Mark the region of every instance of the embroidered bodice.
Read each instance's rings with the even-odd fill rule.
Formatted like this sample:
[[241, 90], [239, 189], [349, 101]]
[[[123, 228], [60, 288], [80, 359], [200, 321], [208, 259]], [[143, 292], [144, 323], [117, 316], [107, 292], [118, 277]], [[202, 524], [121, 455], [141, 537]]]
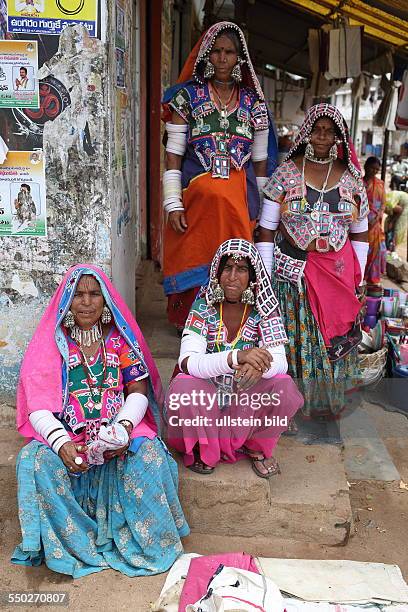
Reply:
[[[73, 433], [78, 434], [84, 431], [86, 442], [96, 438], [101, 424], [106, 424], [112, 421], [123, 404], [124, 397], [123, 393], [126, 386], [149, 375], [140, 359], [128, 345], [115, 327], [110, 333], [105, 341], [106, 353], [105, 375], [103, 371], [103, 354], [100, 348], [93, 358], [88, 358], [88, 364], [94, 381], [89, 381], [78, 346], [69, 338], [69, 346], [69, 401], [59, 417]], [[93, 394], [90, 390], [89, 382], [93, 383]]]
[[[208, 305], [205, 298], [199, 298], [193, 303], [185, 325], [184, 331], [197, 333], [207, 341], [207, 353], [213, 353], [218, 351], [218, 345], [220, 351], [231, 350], [231, 343], [227, 342], [228, 332], [224, 323], [219, 330], [220, 320], [220, 316], [218, 310], [213, 306]], [[241, 350], [249, 349], [258, 346], [262, 346], [271, 347], [286, 343], [287, 339], [281, 316], [279, 314], [263, 319], [259, 314], [256, 309], [252, 309], [247, 319], [242, 328], [240, 338], [233, 348]], [[219, 339], [220, 337], [219, 346], [216, 342], [220, 330]]]
[[280, 204], [281, 222], [288, 233], [300, 249], [306, 250], [310, 243], [320, 238], [327, 239], [328, 245], [338, 252], [343, 247], [347, 239], [352, 222], [363, 219], [368, 215], [368, 204], [366, 192], [362, 181], [353, 177], [347, 169], [343, 174], [337, 185], [324, 193], [322, 201], [318, 202], [319, 191], [309, 186], [305, 191], [302, 182], [302, 174], [291, 159], [279, 166], [264, 188], [265, 195], [270, 199]]
[[208, 85], [201, 85], [192, 83], [179, 90], [169, 104], [188, 124], [188, 152], [197, 156], [206, 172], [212, 168], [213, 159], [220, 148], [220, 138], [225, 139], [227, 150], [233, 165], [237, 170], [241, 170], [245, 163], [250, 159], [253, 140], [255, 130], [263, 130], [269, 128], [269, 120], [266, 104], [258, 98], [253, 89], [240, 87], [238, 104], [228, 114], [228, 127], [225, 132], [220, 125], [220, 113], [211, 97]]

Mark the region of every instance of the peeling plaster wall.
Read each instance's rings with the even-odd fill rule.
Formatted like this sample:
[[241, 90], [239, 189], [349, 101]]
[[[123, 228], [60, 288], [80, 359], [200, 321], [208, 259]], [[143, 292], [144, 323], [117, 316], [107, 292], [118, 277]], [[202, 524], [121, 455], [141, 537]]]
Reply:
[[[135, 295], [136, 269], [141, 257], [140, 235], [141, 231], [138, 160], [139, 155], [140, 95], [140, 36], [140, 11], [139, 2], [135, 3], [131, 0], [125, 0], [124, 4], [127, 47], [125, 57], [125, 88], [117, 88], [114, 77], [109, 83], [110, 109], [110, 135], [112, 146], [110, 151], [112, 172], [111, 193], [112, 227], [112, 274], [117, 288], [121, 293], [133, 312], [135, 308]], [[112, 44], [109, 54], [110, 70], [114, 76], [116, 60], [115, 48]], [[110, 37], [113, 41], [115, 34], [115, 17], [113, 13], [109, 20], [111, 25]], [[115, 10], [113, 1], [110, 5], [110, 12]]]
[[[91, 262], [99, 265], [111, 276], [113, 266], [118, 274], [127, 258], [131, 258], [128, 291], [123, 291], [126, 278], [120, 277], [119, 287], [124, 293], [130, 306], [134, 305], [134, 269], [138, 245], [134, 238], [134, 227], [137, 222], [136, 208], [133, 199], [131, 217], [121, 241], [116, 238], [117, 210], [123, 207], [126, 186], [113, 176], [112, 163], [114, 157], [111, 127], [116, 110], [112, 98], [112, 83], [115, 77], [112, 51], [99, 40], [89, 38], [85, 29], [79, 25], [62, 31], [58, 53], [40, 69], [40, 79], [52, 74], [61, 81], [70, 92], [71, 105], [53, 121], [46, 122], [44, 130], [44, 147], [46, 162], [47, 214], [48, 238], [4, 237], [0, 239], [0, 405], [14, 405], [17, 379], [23, 353], [48, 302], [67, 268], [76, 262]], [[135, 188], [130, 175], [134, 170], [134, 161], [128, 171], [129, 185]], [[131, 106], [126, 115], [126, 127], [131, 123]], [[121, 137], [127, 132], [121, 128]]]

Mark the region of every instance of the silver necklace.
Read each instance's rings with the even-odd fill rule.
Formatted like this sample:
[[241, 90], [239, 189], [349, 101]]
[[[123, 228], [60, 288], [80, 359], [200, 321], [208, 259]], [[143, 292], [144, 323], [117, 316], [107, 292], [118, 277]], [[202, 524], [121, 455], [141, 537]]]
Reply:
[[[311, 208], [308, 202], [307, 203], [306, 196], [307, 190], [305, 178], [305, 168], [306, 158], [304, 155], [303, 159], [302, 170], [302, 183], [304, 196], [303, 197], [303, 201], [305, 204], [305, 210], [307, 206], [311, 211], [311, 217], [314, 221], [318, 221], [320, 218], [320, 206], [323, 201], [323, 197], [326, 190], [333, 165], [333, 160], [329, 160], [329, 166], [327, 174], [323, 185], [317, 200]], [[304, 211], [307, 212], [307, 210]]]
[[214, 82], [221, 85], [230, 85], [234, 84], [234, 80], [228, 81], [222, 81], [215, 79], [214, 78]]
[[78, 325], [74, 325], [71, 329], [70, 334], [73, 339], [81, 346], [82, 345], [88, 347], [90, 347], [92, 343], [94, 343], [100, 340], [102, 336], [102, 328], [99, 320], [91, 329], [87, 330], [81, 329]]
[[317, 158], [313, 155], [308, 154], [306, 150], [305, 149], [304, 158], [305, 160], [305, 158], [312, 162], [319, 164], [328, 164], [333, 161], [330, 157], [326, 158]]

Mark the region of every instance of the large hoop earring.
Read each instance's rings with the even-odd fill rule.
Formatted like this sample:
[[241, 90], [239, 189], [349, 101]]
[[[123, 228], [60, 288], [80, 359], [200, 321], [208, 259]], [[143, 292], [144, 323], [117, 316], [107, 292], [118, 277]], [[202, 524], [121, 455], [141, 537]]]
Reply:
[[102, 324], [106, 324], [110, 323], [112, 319], [112, 315], [110, 309], [105, 305], [102, 312], [101, 319]]
[[68, 328], [73, 328], [75, 325], [75, 319], [73, 314], [71, 310], [68, 310], [68, 311], [63, 321], [64, 326]]
[[215, 68], [213, 64], [211, 63], [209, 59], [207, 59], [206, 62], [204, 72], [204, 78], [208, 80], [212, 78], [215, 74]]
[[219, 283], [218, 279], [216, 277], [212, 282], [214, 288], [213, 289], [213, 300], [211, 300], [215, 303], [218, 303], [223, 302], [225, 298], [225, 294], [223, 289]]
[[308, 143], [305, 150], [305, 157], [310, 159], [314, 158], [314, 154], [315, 154], [313, 145], [309, 142]]
[[247, 288], [242, 292], [241, 299], [241, 303], [243, 303], [249, 305], [254, 305], [255, 303], [255, 295], [253, 290], [256, 285], [256, 283], [251, 282]]
[[240, 83], [242, 80], [242, 74], [241, 65], [242, 61], [240, 57], [237, 57], [237, 62], [233, 69], [231, 73], [231, 76], [236, 83]]

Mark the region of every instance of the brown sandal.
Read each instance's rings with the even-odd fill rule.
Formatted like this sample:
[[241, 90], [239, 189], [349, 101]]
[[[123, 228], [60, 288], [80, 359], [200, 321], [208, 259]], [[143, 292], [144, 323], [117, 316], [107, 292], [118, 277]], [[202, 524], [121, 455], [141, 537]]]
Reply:
[[210, 474], [214, 471], [214, 467], [209, 466], [200, 460], [199, 459], [195, 459], [194, 463], [191, 465], [187, 466], [191, 471], [204, 475]]
[[[257, 476], [268, 479], [277, 474], [281, 474], [280, 466], [277, 460], [272, 457], [273, 463], [269, 466], [265, 465], [265, 461], [268, 459], [264, 457], [261, 459], [252, 459], [252, 468]], [[268, 473], [263, 473], [254, 465], [258, 462], [261, 463]]]

